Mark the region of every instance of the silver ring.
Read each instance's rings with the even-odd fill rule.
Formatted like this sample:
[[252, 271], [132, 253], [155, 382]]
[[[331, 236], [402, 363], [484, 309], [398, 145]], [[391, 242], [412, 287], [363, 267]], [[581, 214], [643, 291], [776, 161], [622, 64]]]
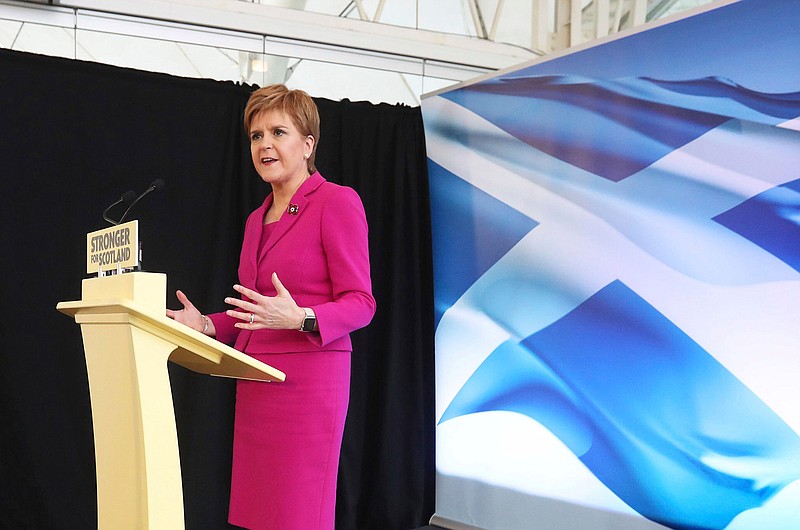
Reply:
[[249, 323], [252, 324], [254, 323], [255, 314], [251, 313]]

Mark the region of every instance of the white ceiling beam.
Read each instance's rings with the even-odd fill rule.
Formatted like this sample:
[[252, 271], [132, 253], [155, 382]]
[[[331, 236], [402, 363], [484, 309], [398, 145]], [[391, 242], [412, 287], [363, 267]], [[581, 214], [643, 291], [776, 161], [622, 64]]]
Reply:
[[470, 67], [496, 70], [512, 66], [537, 57], [537, 53], [525, 48], [468, 37], [402, 27], [234, 0], [60, 0], [59, 6], [91, 10], [137, 17], [250, 33], [342, 47], [437, 61]]
[[531, 48], [539, 50], [544, 54], [548, 53], [551, 48], [551, 37], [549, 27], [550, 2], [547, 0], [532, 0], [531, 41]]
[[488, 38], [493, 41], [495, 40], [496, 34], [498, 28], [504, 5], [505, 0], [498, 0], [491, 26]]
[[576, 46], [584, 42], [582, 26], [583, 17], [582, 12], [582, 0], [570, 0], [569, 25], [569, 46]]
[[601, 38], [607, 36], [610, 31], [609, 25], [610, 21], [610, 5], [609, 0], [595, 0], [595, 14], [596, 18], [595, 23], [595, 38]]
[[359, 15], [359, 19], [362, 20], [369, 20], [369, 18], [364, 7], [363, 6], [362, 0], [355, 0], [355, 2]]
[[376, 10], [375, 17], [374, 15], [373, 21], [376, 22], [380, 22], [380, 20], [385, 4], [386, 0], [380, 0], [380, 2]]

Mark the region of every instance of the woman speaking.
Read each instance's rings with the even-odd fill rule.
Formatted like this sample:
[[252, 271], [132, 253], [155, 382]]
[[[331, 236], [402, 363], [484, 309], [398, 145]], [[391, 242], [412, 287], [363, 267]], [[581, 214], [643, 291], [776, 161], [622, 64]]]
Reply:
[[273, 84], [253, 92], [245, 109], [244, 126], [249, 137], [252, 160], [259, 176], [273, 188], [262, 205], [251, 214], [246, 223], [235, 290], [241, 295], [224, 299], [233, 308], [223, 313], [203, 315], [180, 290], [176, 293], [183, 310], [167, 310], [167, 316], [234, 347], [286, 373], [285, 383], [267, 383], [241, 380], [237, 382], [232, 477], [229, 523], [251, 529], [334, 529], [338, 463], [349, 397], [351, 343], [349, 333], [370, 323], [376, 309], [371, 290], [366, 217], [362, 203], [355, 190], [326, 181], [313, 164], [319, 135], [319, 114], [315, 103], [307, 93]]

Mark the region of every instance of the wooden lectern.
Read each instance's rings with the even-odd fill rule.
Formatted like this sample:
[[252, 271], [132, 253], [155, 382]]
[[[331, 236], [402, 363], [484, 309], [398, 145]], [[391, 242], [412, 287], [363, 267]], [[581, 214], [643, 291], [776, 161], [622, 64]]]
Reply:
[[284, 381], [283, 373], [166, 317], [166, 276], [160, 273], [132, 272], [82, 280], [82, 301], [60, 302], [56, 309], [75, 318], [82, 330], [91, 399], [96, 459], [98, 513], [98, 529], [103, 530], [134, 529], [159, 529], [172, 530], [184, 528], [184, 516], [179, 451], [167, 361], [172, 361], [191, 370], [205, 374], [265, 381]]

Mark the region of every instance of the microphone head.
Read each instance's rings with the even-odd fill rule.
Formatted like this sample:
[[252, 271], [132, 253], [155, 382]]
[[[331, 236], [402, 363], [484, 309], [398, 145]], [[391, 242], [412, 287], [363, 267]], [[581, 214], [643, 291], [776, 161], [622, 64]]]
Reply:
[[137, 197], [136, 193], [131, 190], [127, 190], [121, 197], [121, 201], [125, 204], [127, 204], [133, 202]]
[[164, 180], [160, 179], [157, 179], [151, 183], [150, 187], [153, 191], [157, 191], [164, 188], [165, 184]]

